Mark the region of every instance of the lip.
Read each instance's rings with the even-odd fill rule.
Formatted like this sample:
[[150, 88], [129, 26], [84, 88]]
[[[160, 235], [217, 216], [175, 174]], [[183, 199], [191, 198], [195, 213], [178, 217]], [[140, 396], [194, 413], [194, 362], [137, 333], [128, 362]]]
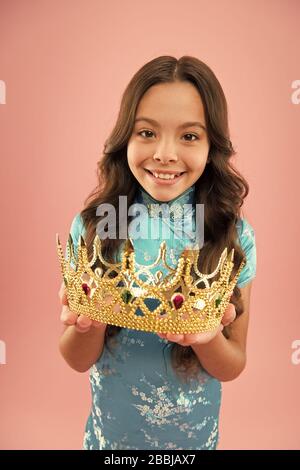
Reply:
[[[145, 169], [144, 169], [149, 178], [158, 185], [173, 185], [180, 181], [185, 174], [185, 172], [184, 172], [179, 176], [173, 179], [163, 179], [157, 178], [148, 171]], [[174, 173], [176, 172], [169, 172], [169, 174], [175, 174], [179, 172]], [[163, 172], [166, 173], [168, 172]]]
[[144, 168], [147, 170], [152, 172], [153, 173], [169, 174], [173, 175], [174, 174], [183, 173], [183, 171], [179, 171], [163, 170], [152, 169]]

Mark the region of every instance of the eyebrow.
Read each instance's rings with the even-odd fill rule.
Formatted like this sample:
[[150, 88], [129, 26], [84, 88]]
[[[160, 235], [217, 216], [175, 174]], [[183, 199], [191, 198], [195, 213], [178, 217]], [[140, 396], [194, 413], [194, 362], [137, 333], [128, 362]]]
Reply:
[[[196, 121], [192, 121], [190, 122], [186, 122], [177, 127], [180, 128], [195, 127], [199, 127], [206, 131], [206, 129], [204, 125], [200, 122]], [[150, 123], [151, 124], [160, 128], [160, 124], [156, 121], [150, 118], [144, 117], [140, 117], [134, 120], [135, 124], [136, 123], [140, 121], [145, 121]]]

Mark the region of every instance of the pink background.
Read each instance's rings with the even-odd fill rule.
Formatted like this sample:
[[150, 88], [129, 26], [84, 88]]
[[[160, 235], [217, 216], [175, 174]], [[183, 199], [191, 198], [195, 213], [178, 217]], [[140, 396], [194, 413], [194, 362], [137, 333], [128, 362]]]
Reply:
[[294, 245], [299, 239], [299, 132], [300, 104], [292, 104], [292, 82], [300, 78], [299, 61], [300, 41], [299, 30], [300, 4], [299, 0], [204, 1], [200, 0], [166, 1], [154, 0], [150, 3], [95, 0], [34, 1], [0, 0], [0, 79], [6, 83], [6, 104], [0, 104], [1, 187], [2, 219], [1, 242], [2, 254], [0, 339], [6, 343], [6, 364], [0, 365], [0, 447], [8, 449], [81, 449], [84, 426], [89, 410], [90, 394], [87, 374], [76, 373], [66, 365], [58, 351], [58, 341], [62, 330], [58, 292], [61, 280], [55, 245], [55, 232], [65, 244], [72, 218], [82, 207], [84, 199], [96, 183], [96, 162], [116, 118], [122, 92], [134, 73], [146, 62], [160, 55], [193, 55], [204, 61], [214, 70], [222, 85], [228, 101], [232, 140], [238, 152], [236, 163], [251, 186], [244, 213], [256, 231], [258, 260], [257, 277], [253, 285], [248, 340], [248, 367], [238, 379], [223, 384], [223, 404], [220, 423], [220, 449], [299, 449], [299, 405], [300, 364], [292, 364], [292, 342], [300, 338], [300, 320], [298, 303], [299, 257]]

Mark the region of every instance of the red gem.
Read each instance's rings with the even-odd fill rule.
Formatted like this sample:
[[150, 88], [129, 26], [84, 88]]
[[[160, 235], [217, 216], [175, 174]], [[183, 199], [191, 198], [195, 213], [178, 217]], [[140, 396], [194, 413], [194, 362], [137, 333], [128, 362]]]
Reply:
[[180, 294], [176, 294], [172, 299], [173, 304], [175, 308], [175, 309], [179, 309], [183, 303], [184, 301], [184, 297]]
[[90, 286], [89, 288], [88, 284], [84, 283], [83, 285], [82, 283], [82, 288], [84, 291], [86, 295], [88, 295], [90, 291]]

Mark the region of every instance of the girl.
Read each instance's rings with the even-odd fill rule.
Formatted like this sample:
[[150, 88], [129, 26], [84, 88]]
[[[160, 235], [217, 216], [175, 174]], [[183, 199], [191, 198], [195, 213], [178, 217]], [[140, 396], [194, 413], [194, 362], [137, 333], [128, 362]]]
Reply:
[[[144, 65], [133, 77], [124, 93], [116, 125], [105, 144], [103, 157], [98, 164], [98, 186], [86, 200], [84, 209], [74, 217], [70, 232], [75, 243], [75, 255], [79, 235], [84, 236], [90, 259], [98, 220], [96, 209], [100, 204], [110, 202], [118, 210], [119, 195], [127, 195], [128, 206], [135, 202], [144, 203], [150, 210], [144, 215], [143, 225], [148, 227], [150, 223], [168, 224], [172, 235], [167, 242], [167, 261], [174, 266], [187, 243], [191, 227], [187, 226], [183, 238], [175, 238], [176, 222], [152, 215], [151, 204], [164, 202], [170, 206], [186, 204], [204, 204], [204, 244], [200, 251], [198, 266], [200, 271], [208, 273], [213, 271], [224, 248], [235, 249], [233, 277], [242, 259], [246, 260], [220, 327], [213, 332], [188, 335], [157, 334], [117, 327], [96, 322], [69, 310], [63, 284], [59, 292], [63, 305], [61, 318], [66, 327], [60, 339], [60, 351], [69, 365], [80, 373], [90, 369], [92, 405], [85, 429], [84, 449], [174, 449], [178, 450], [217, 449], [219, 435], [218, 426], [221, 397], [221, 382], [235, 379], [246, 366], [246, 345], [251, 285], [256, 272], [256, 252], [254, 230], [245, 218], [241, 218], [241, 206], [249, 190], [247, 182], [233, 166], [230, 157], [235, 153], [229, 137], [226, 100], [220, 84], [211, 69], [197, 58], [184, 56], [178, 60], [169, 56], [161, 56]], [[149, 264], [155, 260], [162, 238], [155, 239], [137, 239], [133, 241], [137, 264]], [[120, 261], [122, 254], [122, 240], [106, 238], [102, 243], [104, 256], [108, 259]]]

